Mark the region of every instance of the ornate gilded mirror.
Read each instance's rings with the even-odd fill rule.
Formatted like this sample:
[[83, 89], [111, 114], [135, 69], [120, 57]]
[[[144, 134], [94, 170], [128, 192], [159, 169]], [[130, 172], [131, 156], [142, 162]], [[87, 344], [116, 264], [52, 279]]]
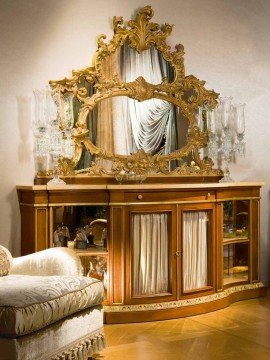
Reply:
[[[172, 26], [168, 24], [161, 26], [152, 22], [153, 10], [149, 5], [138, 11], [136, 18], [125, 23], [121, 17], [114, 17], [113, 22], [114, 35], [110, 41], [106, 41], [106, 35], [101, 35], [98, 39], [98, 48], [94, 57], [93, 66], [72, 73], [72, 77], [57, 81], [50, 81], [51, 89], [63, 96], [70, 93], [73, 97], [74, 125], [72, 132], [72, 138], [75, 144], [75, 154], [72, 159], [62, 157], [60, 161], [61, 174], [69, 176], [80, 175], [113, 177], [119, 180], [134, 178], [143, 179], [147, 177], [169, 176], [184, 177], [220, 177], [221, 171], [212, 168], [212, 160], [206, 156], [204, 159], [200, 150], [206, 146], [208, 139], [207, 126], [199, 127], [196, 120], [196, 112], [200, 106], [213, 110], [217, 103], [218, 94], [204, 87], [205, 82], [198, 79], [192, 75], [185, 76], [184, 59], [184, 48], [180, 44], [172, 51], [166, 40], [172, 31]], [[63, 129], [66, 123], [61, 123]]]

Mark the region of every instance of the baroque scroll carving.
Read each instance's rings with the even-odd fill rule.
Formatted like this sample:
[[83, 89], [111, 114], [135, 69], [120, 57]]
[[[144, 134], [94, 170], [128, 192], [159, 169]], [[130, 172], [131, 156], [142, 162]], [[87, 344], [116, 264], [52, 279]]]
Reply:
[[[114, 35], [110, 41], [106, 42], [106, 35], [101, 35], [98, 39], [98, 48], [94, 58], [93, 66], [81, 70], [73, 71], [72, 77], [57, 81], [50, 81], [51, 86], [54, 91], [60, 89], [61, 93], [72, 92], [81, 105], [77, 121], [73, 130], [73, 136], [76, 146], [76, 153], [71, 162], [65, 159], [61, 160], [60, 168], [63, 174], [75, 174], [75, 168], [81, 156], [83, 146], [98, 159], [110, 160], [113, 164], [112, 169], [109, 173], [95, 162], [89, 168], [78, 171], [80, 173], [84, 172], [93, 175], [109, 174], [116, 176], [121, 172], [144, 175], [151, 174], [210, 176], [220, 176], [222, 171], [212, 168], [213, 164], [209, 158], [202, 160], [199, 154], [199, 150], [207, 145], [208, 139], [207, 131], [200, 131], [196, 123], [195, 110], [200, 106], [206, 105], [210, 108], [214, 108], [217, 102], [218, 94], [211, 90], [207, 90], [204, 86], [205, 82], [192, 75], [185, 76], [184, 59], [184, 45], [178, 44], [173, 52], [166, 42], [167, 38], [172, 32], [172, 25], [166, 24], [162, 27], [156, 23], [151, 22], [154, 13], [150, 6], [146, 6], [137, 13], [135, 20], [130, 20], [125, 24], [122, 17], [114, 17], [113, 21]], [[92, 143], [88, 137], [87, 118], [89, 113], [100, 101], [116, 96], [126, 96], [140, 101], [155, 98], [167, 101], [180, 108], [183, 114], [189, 121], [188, 141], [186, 146], [169, 154], [146, 154], [143, 150], [129, 155], [121, 155], [105, 151]], [[104, 62], [110, 56], [128, 40], [130, 47], [134, 49], [139, 53], [153, 46], [161, 53], [163, 57], [170, 65], [174, 71], [174, 79], [170, 83], [165, 77], [160, 84], [155, 85], [149, 83], [141, 76], [132, 82], [124, 82], [120, 79], [118, 74], [113, 74], [109, 77], [105, 76], [102, 71]], [[174, 171], [169, 171], [169, 165], [170, 160], [178, 160], [179, 165]], [[88, 96], [85, 82], [94, 86], [95, 90], [93, 96]], [[182, 159], [192, 153], [193, 164], [183, 163]]]

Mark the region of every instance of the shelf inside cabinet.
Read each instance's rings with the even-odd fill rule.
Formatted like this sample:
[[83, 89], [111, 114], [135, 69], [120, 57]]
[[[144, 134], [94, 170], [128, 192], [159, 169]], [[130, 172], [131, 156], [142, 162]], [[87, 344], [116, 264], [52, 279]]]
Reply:
[[223, 238], [223, 245], [226, 245], [236, 243], [244, 243], [249, 242], [249, 238], [247, 237], [232, 237], [230, 238]]
[[248, 282], [248, 275], [244, 273], [243, 274], [239, 274], [239, 275], [235, 277], [234, 275], [228, 275], [224, 276], [223, 281], [223, 286], [230, 285], [237, 283], [237, 284], [242, 283]]
[[106, 248], [100, 247], [89, 247], [91, 248], [83, 249], [77, 249], [73, 248], [72, 250], [73, 250], [80, 256], [107, 256], [108, 254], [108, 252]]

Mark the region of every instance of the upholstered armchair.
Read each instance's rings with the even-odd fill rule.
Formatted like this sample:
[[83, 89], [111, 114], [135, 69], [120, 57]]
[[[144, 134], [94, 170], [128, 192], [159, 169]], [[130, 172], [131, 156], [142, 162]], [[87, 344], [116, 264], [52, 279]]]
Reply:
[[103, 318], [102, 302], [104, 297], [103, 284], [95, 279], [82, 276], [82, 266], [79, 258], [73, 250], [62, 248], [54, 248], [18, 258], [13, 258], [8, 250], [0, 245], [0, 360], [50, 360], [70, 359], [86, 360], [104, 347]]

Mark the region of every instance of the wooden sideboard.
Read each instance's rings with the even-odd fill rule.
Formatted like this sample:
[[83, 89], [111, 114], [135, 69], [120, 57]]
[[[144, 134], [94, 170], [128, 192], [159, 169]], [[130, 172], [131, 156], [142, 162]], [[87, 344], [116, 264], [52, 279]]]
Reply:
[[[99, 256], [107, 258], [107, 298], [104, 304], [106, 323], [135, 322], [168, 319], [203, 313], [223, 308], [235, 301], [266, 295], [266, 287], [259, 281], [259, 236], [260, 190], [262, 183], [209, 183], [203, 184], [77, 185], [55, 186], [38, 185], [30, 186], [17, 186], [21, 215], [21, 251], [23, 255], [42, 250], [53, 246], [53, 234], [58, 223], [63, 221], [72, 229], [86, 224], [102, 214], [107, 218], [108, 228], [107, 248], [91, 248], [77, 252], [86, 268], [90, 257]], [[151, 280], [154, 285], [154, 290], [142, 290], [144, 281], [146, 285]], [[146, 235], [146, 228], [154, 218], [156, 222]], [[198, 282], [196, 271], [200, 273], [203, 282]], [[161, 285], [160, 290], [156, 290], [158, 281]], [[150, 241], [156, 242], [152, 249]], [[189, 280], [191, 272], [194, 278]], [[164, 281], [158, 279], [164, 275]], [[156, 230], [159, 225], [161, 230]], [[159, 231], [164, 235], [160, 236]]]

